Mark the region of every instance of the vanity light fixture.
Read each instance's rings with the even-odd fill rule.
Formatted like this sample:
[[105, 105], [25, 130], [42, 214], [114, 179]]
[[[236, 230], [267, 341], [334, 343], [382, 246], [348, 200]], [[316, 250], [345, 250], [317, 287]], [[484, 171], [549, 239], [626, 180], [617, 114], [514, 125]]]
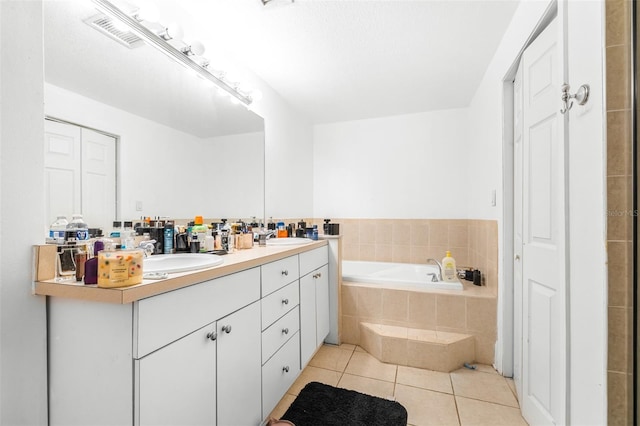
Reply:
[[[224, 73], [216, 75], [212, 72], [208, 70], [208, 61], [203, 62], [200, 56], [204, 51], [204, 46], [200, 43], [196, 42], [192, 42], [188, 47], [181, 50], [168, 43], [168, 39], [163, 36], [169, 28], [167, 26], [165, 32], [159, 34], [149, 29], [141, 23], [139, 14], [135, 14], [131, 16], [120, 9], [108, 0], [93, 0], [100, 10], [112, 18], [125, 24], [130, 30], [133, 33], [148, 44], [157, 49], [172, 59], [204, 79], [213, 83], [218, 87], [228, 93], [232, 98], [249, 107], [253, 101], [252, 96], [244, 93], [238, 89], [238, 85], [234, 82], [224, 81]], [[171, 40], [176, 39], [170, 34]], [[196, 61], [198, 57], [200, 62]]]
[[183, 37], [184, 33], [180, 25], [176, 24], [177, 23], [172, 23], [165, 27], [162, 31], [158, 33], [158, 36], [162, 38], [167, 41], [172, 40], [178, 40]]
[[203, 44], [197, 41], [193, 41], [191, 44], [180, 50], [185, 54], [188, 56], [200, 56], [204, 54], [205, 48]]

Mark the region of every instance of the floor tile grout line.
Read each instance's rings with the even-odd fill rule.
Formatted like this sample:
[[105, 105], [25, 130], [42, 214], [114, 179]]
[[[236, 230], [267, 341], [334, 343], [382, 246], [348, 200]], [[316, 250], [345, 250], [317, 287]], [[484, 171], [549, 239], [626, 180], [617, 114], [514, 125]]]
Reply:
[[451, 373], [449, 373], [449, 378], [452, 391], [452, 395], [456, 411], [456, 415], [458, 420], [458, 424], [462, 426], [459, 409], [456, 397], [455, 388], [453, 383], [453, 379], [451, 375]]
[[501, 403], [493, 401], [489, 401], [472, 397], [463, 395], [454, 395], [454, 396], [468, 399], [481, 402], [497, 405], [504, 407], [516, 409], [520, 410], [520, 406], [514, 407], [514, 406]]

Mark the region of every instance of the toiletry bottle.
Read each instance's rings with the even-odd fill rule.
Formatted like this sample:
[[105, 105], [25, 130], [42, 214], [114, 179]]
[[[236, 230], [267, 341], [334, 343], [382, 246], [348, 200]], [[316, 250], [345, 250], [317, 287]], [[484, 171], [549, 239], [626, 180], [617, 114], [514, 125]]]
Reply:
[[86, 260], [84, 267], [84, 284], [97, 284], [98, 274], [98, 253], [104, 249], [104, 242], [101, 240], [96, 240], [94, 243], [93, 254], [93, 258]]
[[318, 231], [318, 229], [317, 225], [313, 225], [312, 236], [312, 240], [318, 240], [319, 236]]
[[164, 225], [163, 236], [164, 236], [163, 247], [163, 254], [172, 254], [174, 245], [174, 224], [170, 221], [166, 221]]
[[267, 229], [270, 230], [276, 230], [276, 226], [274, 222], [272, 217], [270, 217], [267, 224]]
[[120, 238], [121, 236], [122, 226], [122, 222], [120, 221], [113, 221], [112, 226], [113, 224], [113, 228], [109, 236], [112, 238]]
[[286, 238], [287, 236], [287, 230], [286, 230], [284, 222], [278, 222], [277, 225], [277, 238]]
[[123, 229], [121, 232], [121, 248], [126, 249], [133, 248], [135, 244], [135, 237], [134, 239], [135, 232], [132, 228], [132, 221], [125, 221]]
[[455, 259], [451, 255], [451, 251], [446, 251], [446, 255], [442, 261], [442, 269], [443, 281], [448, 282], [453, 282], [457, 281], [456, 275], [457, 273]]
[[192, 234], [192, 240], [197, 240], [199, 243], [199, 251], [204, 252], [206, 251], [205, 244], [206, 237], [208, 229], [206, 225], [203, 224], [203, 216], [195, 216], [194, 225], [191, 230]]

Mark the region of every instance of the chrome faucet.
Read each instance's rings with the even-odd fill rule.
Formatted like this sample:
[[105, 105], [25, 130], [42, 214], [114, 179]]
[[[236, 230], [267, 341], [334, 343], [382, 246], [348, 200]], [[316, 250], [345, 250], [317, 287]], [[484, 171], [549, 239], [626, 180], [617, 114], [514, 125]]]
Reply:
[[145, 258], [150, 256], [154, 253], [156, 240], [146, 240], [140, 242], [138, 248], [142, 249], [144, 253]]
[[427, 265], [430, 261], [431, 262], [435, 263], [438, 267], [438, 274], [432, 273], [427, 274], [432, 276], [432, 282], [442, 281], [442, 264], [437, 260], [433, 258], [429, 258], [428, 260], [427, 258]]

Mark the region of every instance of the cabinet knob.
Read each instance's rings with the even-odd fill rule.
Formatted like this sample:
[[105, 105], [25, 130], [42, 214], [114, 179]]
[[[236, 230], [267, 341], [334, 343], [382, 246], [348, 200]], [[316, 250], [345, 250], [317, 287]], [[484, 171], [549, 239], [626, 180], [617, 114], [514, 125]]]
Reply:
[[232, 329], [231, 325], [226, 325], [221, 327], [222, 331], [223, 331], [228, 334], [230, 333]]
[[288, 270], [285, 270], [281, 271], [281, 274], [284, 276], [288, 276]]
[[282, 370], [284, 371], [282, 372], [288, 373], [290, 368], [288, 367], [290, 366], [284, 366]]
[[289, 301], [289, 299], [282, 299], [282, 304], [287, 305], [288, 305]]
[[284, 328], [283, 330], [282, 328], [282, 333], [286, 335], [289, 333], [289, 329], [288, 328]]
[[322, 276], [321, 273], [316, 273], [318, 274], [314, 274], [313, 277], [313, 278], [317, 278], [316, 279], [321, 277]]
[[212, 341], [215, 341], [217, 338], [217, 333], [215, 332], [210, 332], [205, 336]]

